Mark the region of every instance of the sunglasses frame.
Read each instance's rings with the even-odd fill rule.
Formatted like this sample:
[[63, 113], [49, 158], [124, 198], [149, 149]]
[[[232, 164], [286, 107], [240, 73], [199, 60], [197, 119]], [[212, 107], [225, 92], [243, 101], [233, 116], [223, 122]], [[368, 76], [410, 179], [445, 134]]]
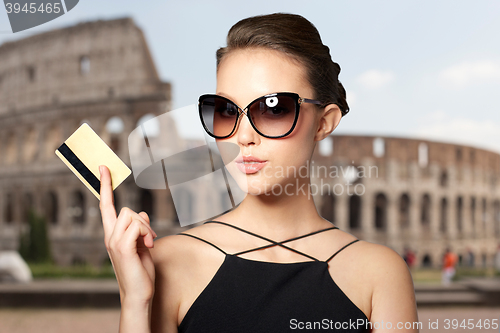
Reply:
[[[320, 101], [300, 97], [297, 93], [287, 92], [280, 92], [278, 93], [273, 93], [262, 96], [255, 99], [244, 108], [242, 108], [228, 98], [215, 94], [205, 94], [199, 97], [198, 106], [200, 119], [205, 130], [210, 136], [219, 139], [224, 139], [233, 135], [238, 125], [241, 114], [246, 115], [253, 129], [260, 135], [267, 138], [283, 138], [290, 134], [294, 129], [298, 120], [301, 103], [308, 103], [318, 105], [323, 105]], [[249, 107], [262, 98], [274, 97], [278, 97], [280, 96], [286, 96], [294, 98], [295, 104], [295, 115], [293, 123], [289, 131], [282, 135], [278, 136], [272, 136], [266, 135], [257, 129], [252, 119], [248, 114]], [[220, 98], [236, 106], [238, 110], [238, 113], [232, 130], [228, 136], [217, 136], [210, 132], [203, 119], [202, 104], [203, 100], [208, 98]]]

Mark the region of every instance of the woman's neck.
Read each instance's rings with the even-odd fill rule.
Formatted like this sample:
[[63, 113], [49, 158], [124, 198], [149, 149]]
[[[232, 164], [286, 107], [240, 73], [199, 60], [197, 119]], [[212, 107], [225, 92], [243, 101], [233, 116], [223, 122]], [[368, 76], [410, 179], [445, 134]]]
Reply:
[[312, 196], [309, 189], [309, 181], [304, 186], [302, 191], [296, 191], [291, 195], [283, 195], [277, 196], [272, 194], [252, 195], [248, 194], [236, 209], [224, 215], [217, 219], [238, 226], [242, 228], [276, 240], [283, 239], [287, 239], [311, 232], [329, 226], [328, 222], [320, 217], [317, 212]]

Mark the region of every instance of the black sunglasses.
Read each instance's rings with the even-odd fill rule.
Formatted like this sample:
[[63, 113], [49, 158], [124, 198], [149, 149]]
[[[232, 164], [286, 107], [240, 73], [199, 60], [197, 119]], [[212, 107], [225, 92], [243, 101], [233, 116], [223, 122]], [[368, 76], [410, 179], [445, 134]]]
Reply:
[[222, 139], [230, 137], [235, 132], [239, 119], [242, 114], [246, 115], [255, 131], [262, 136], [268, 138], [281, 138], [290, 134], [295, 127], [299, 116], [300, 105], [303, 103], [310, 103], [318, 105], [322, 105], [320, 101], [300, 97], [298, 94], [289, 92], [281, 92], [266, 95], [258, 98], [253, 101], [246, 107], [242, 108], [227, 98], [218, 95], [210, 94], [202, 95], [199, 99], [199, 113], [204, 128], [209, 135], [218, 139]]

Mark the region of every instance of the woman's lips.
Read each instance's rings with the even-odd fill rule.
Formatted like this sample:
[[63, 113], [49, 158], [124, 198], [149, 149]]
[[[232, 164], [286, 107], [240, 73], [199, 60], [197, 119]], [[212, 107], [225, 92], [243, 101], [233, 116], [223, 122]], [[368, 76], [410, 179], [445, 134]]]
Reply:
[[267, 162], [259, 159], [253, 156], [241, 156], [243, 157], [238, 157], [235, 161], [236, 164], [239, 170], [246, 174], [252, 174], [257, 172], [264, 167]]

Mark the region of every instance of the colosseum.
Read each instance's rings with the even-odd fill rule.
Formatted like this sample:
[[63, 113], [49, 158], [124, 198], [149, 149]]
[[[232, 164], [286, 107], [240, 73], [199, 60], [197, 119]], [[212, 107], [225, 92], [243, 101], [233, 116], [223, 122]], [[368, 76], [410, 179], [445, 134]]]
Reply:
[[[171, 85], [160, 80], [143, 34], [130, 18], [88, 22], [0, 45], [0, 216], [0, 250], [18, 249], [19, 233], [26, 231], [28, 211], [33, 210], [46, 218], [54, 260], [61, 265], [86, 262], [97, 266], [107, 260], [97, 199], [54, 154], [55, 149], [84, 122], [88, 123], [127, 164], [131, 167], [127, 140], [129, 135], [139, 124], [171, 110]], [[313, 194], [321, 215], [343, 229], [362, 239], [387, 245], [401, 253], [407, 248], [416, 252], [418, 266], [439, 267], [445, 247], [459, 253], [462, 262], [480, 267], [492, 265], [500, 232], [500, 200], [498, 178], [500, 171], [500, 154], [467, 146], [416, 139], [380, 136], [333, 135], [322, 142], [311, 163]], [[118, 209], [122, 206], [149, 212], [155, 232], [162, 236], [182, 231], [169, 189], [142, 189], [129, 177], [115, 192], [115, 202]], [[187, 207], [193, 207], [192, 201], [204, 201], [203, 192], [193, 188], [192, 193], [186, 193]], [[175, 123], [161, 129], [175, 135]], [[470, 262], [471, 254], [477, 259]]]
[[500, 155], [494, 152], [468, 146], [417, 139], [377, 136], [334, 135], [327, 144], [326, 154], [315, 154], [315, 183], [318, 189], [321, 215], [341, 228], [365, 240], [387, 245], [402, 254], [406, 248], [416, 251], [417, 265], [427, 267], [439, 267], [443, 253], [449, 248], [458, 254], [461, 264], [479, 267], [488, 267], [492, 265], [500, 236], [500, 196], [498, 180], [500, 173]]
[[[63, 265], [84, 261], [96, 265], [107, 259], [97, 200], [57, 157], [53, 152], [84, 122], [88, 123], [124, 161], [128, 160], [127, 138], [129, 133], [142, 121], [168, 111], [171, 106], [171, 85], [160, 80], [143, 34], [130, 17], [116, 20], [87, 22], [0, 45], [0, 173], [0, 249], [18, 249], [19, 233], [26, 230], [28, 211], [32, 209], [45, 216], [49, 226], [49, 237], [56, 262]], [[150, 212], [159, 234], [171, 233], [177, 226], [171, 200], [166, 191], [154, 191], [138, 188], [130, 176], [115, 192], [116, 205]]]

